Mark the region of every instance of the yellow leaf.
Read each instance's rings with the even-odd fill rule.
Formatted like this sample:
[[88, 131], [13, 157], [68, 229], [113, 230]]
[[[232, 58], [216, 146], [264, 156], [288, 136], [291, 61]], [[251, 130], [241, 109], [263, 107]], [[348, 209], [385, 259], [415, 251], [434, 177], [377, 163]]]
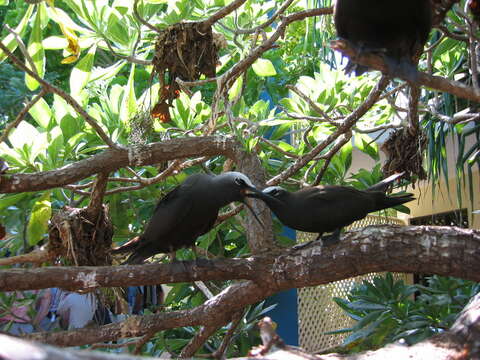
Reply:
[[65, 58], [60, 62], [63, 64], [70, 64], [76, 61], [79, 57], [77, 55], [74, 55], [70, 56], [66, 58]]

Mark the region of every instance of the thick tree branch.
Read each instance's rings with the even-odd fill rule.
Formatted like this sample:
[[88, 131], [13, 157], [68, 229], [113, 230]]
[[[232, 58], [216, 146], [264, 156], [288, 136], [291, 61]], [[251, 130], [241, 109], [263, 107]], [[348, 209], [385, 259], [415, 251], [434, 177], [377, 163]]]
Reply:
[[[463, 359], [478, 359], [480, 355], [480, 294], [477, 294], [461, 312], [451, 329], [443, 333], [430, 338], [412, 346], [407, 346], [399, 344], [390, 344], [379, 350], [350, 355], [343, 355], [334, 353], [321, 355], [312, 355], [299, 348], [286, 345], [275, 332], [271, 319], [265, 318], [259, 322], [263, 346], [251, 350], [249, 356], [237, 359], [242, 360], [254, 359], [258, 360], [277, 359], [320, 360], [366, 360], [403, 359], [419, 360], [430, 359], [442, 360]], [[0, 358], [7, 360], [58, 360], [62, 359], [79, 360], [109, 360], [114, 359], [129, 360], [148, 359], [116, 354], [107, 354], [88, 351], [65, 350], [42, 344], [29, 342], [22, 339], [0, 334]]]
[[[103, 326], [98, 329], [84, 329], [67, 332], [30, 334], [28, 338], [63, 346], [81, 345], [114, 340], [120, 337], [134, 337], [171, 328], [187, 326], [208, 326], [229, 322], [232, 314], [277, 292], [295, 287], [313, 286], [372, 272], [388, 271], [403, 272], [424, 272], [446, 276], [453, 276], [476, 281], [480, 281], [480, 231], [447, 227], [413, 227], [369, 226], [360, 231], [348, 233], [338, 245], [325, 248], [317, 242], [296, 250], [290, 249], [277, 256], [265, 255], [243, 259], [230, 259], [192, 263], [163, 265], [117, 266], [105, 276], [106, 268], [82, 268], [75, 277], [64, 268], [61, 279], [55, 269], [25, 270], [17, 269], [5, 270], [0, 273], [0, 290], [38, 288], [40, 280], [43, 287], [60, 286], [90, 288], [106, 285], [115, 286], [120, 283], [130, 285], [176, 282], [225, 278], [221, 273], [229, 271], [225, 264], [236, 270], [231, 272], [233, 278], [252, 278], [256, 281], [246, 281], [234, 284], [196, 308], [140, 317], [132, 317], [123, 322]], [[156, 270], [146, 277], [144, 271]], [[217, 264], [224, 263], [219, 272]], [[68, 286], [66, 279], [73, 284]]]
[[54, 170], [28, 174], [7, 174], [1, 175], [0, 188], [0, 193], [14, 193], [44, 190], [74, 183], [100, 172], [112, 172], [120, 168], [132, 165], [151, 165], [166, 160], [191, 157], [222, 155], [233, 158], [233, 150], [238, 146], [234, 138], [217, 136], [208, 137], [183, 138], [148, 144], [140, 148], [114, 149], [109, 149], [85, 159]]
[[320, 242], [314, 242], [309, 246], [298, 249], [282, 249], [243, 259], [237, 258], [203, 259], [165, 264], [132, 265], [96, 267], [48, 267], [33, 269], [8, 269], [0, 270], [0, 291], [25, 290], [58, 287], [71, 290], [75, 289], [90, 290], [100, 287], [151, 285], [162, 283], [169, 283], [217, 280], [234, 280], [245, 279], [272, 286], [278, 291], [292, 287], [311, 286], [347, 278], [366, 273], [384, 271], [429, 273], [480, 281], [480, 230], [464, 229], [452, 227], [414, 226], [383, 226], [369, 226], [363, 229], [347, 232], [341, 242], [335, 246], [323, 248]]
[[[455, 96], [476, 102], [480, 102], [480, 93], [473, 88], [457, 81], [449, 80], [445, 78], [437, 76], [433, 76], [422, 72], [418, 72], [418, 81], [415, 85], [420, 85], [429, 88], [449, 93]], [[338, 51], [350, 58], [354, 58], [356, 63], [367, 66], [373, 69], [381, 71], [383, 73], [387, 73], [387, 67], [381, 56], [369, 53], [359, 55], [354, 48], [352, 48], [345, 40], [339, 40], [331, 42], [331, 48]]]

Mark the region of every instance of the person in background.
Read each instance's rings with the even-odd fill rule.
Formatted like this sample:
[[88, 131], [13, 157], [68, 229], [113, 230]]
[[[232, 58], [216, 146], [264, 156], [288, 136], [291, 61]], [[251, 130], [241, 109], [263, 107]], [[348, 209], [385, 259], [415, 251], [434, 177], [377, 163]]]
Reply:
[[58, 288], [49, 288], [42, 291], [36, 302], [36, 307], [37, 313], [33, 321], [33, 324], [36, 330], [41, 331], [49, 331], [54, 329], [59, 326], [58, 321], [57, 309], [60, 302], [68, 293]]
[[57, 309], [57, 313], [60, 317], [60, 323], [62, 327], [68, 330], [85, 327], [89, 322], [93, 320], [94, 315], [97, 308], [97, 300], [94, 293], [81, 294], [73, 292], [68, 292], [60, 301]]

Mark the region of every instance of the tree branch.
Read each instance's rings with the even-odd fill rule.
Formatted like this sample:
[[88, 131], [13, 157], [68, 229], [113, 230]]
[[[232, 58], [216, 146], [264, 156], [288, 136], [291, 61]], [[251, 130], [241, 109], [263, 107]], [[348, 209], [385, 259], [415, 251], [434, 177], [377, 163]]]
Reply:
[[[449, 93], [455, 96], [476, 102], [480, 102], [480, 93], [473, 88], [457, 81], [449, 80], [445, 78], [437, 76], [433, 76], [422, 72], [418, 72], [418, 81], [415, 85], [419, 85]], [[385, 74], [388, 70], [386, 65], [381, 56], [376, 55], [371, 53], [359, 54], [344, 40], [337, 40], [330, 43], [331, 48], [340, 52], [344, 55], [350, 58], [354, 58], [356, 63], [367, 66], [373, 69], [380, 71]]]
[[0, 188], [0, 193], [14, 193], [44, 190], [74, 183], [100, 172], [112, 172], [120, 168], [132, 165], [152, 165], [167, 160], [192, 157], [222, 155], [233, 158], [234, 149], [239, 146], [233, 138], [216, 136], [208, 137], [183, 138], [148, 144], [142, 147], [119, 149], [109, 149], [85, 159], [54, 170], [27, 174], [7, 174], [1, 175]]
[[387, 271], [402, 272], [419, 272], [458, 277], [480, 282], [480, 255], [476, 249], [480, 248], [480, 230], [464, 229], [452, 227], [417, 226], [369, 226], [359, 230], [347, 232], [339, 245], [323, 248], [320, 241], [299, 249], [281, 249], [244, 259], [236, 258], [203, 259], [165, 264], [130, 265], [93, 267], [48, 267], [33, 269], [8, 269], [0, 270], [0, 291], [29, 290], [56, 287], [72, 290], [92, 290], [99, 287], [154, 285], [162, 283], [169, 283], [220, 280], [220, 281], [245, 279], [272, 286], [278, 291], [294, 287], [318, 285], [371, 272]]

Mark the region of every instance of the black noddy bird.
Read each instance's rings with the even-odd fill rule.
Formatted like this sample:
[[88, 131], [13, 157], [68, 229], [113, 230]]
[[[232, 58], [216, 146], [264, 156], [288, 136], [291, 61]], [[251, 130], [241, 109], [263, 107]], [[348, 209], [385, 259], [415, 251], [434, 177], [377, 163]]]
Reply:
[[390, 185], [403, 174], [395, 174], [389, 177], [365, 190], [360, 190], [346, 186], [315, 186], [301, 189], [295, 192], [289, 192], [278, 186], [268, 187], [261, 192], [249, 192], [246, 196], [262, 199], [283, 224], [296, 230], [307, 232], [318, 233], [317, 241], [326, 232], [333, 232], [332, 235], [323, 237], [323, 244], [328, 245], [333, 244], [339, 241], [340, 232], [343, 227], [363, 218], [369, 213], [396, 206], [414, 200], [413, 194], [407, 193], [397, 196], [388, 196], [384, 193]]
[[246, 175], [238, 172], [227, 172], [216, 176], [207, 174], [195, 174], [188, 177], [183, 183], [176, 187], [161, 199], [155, 208], [154, 213], [147, 225], [143, 234], [135, 238], [118, 248], [111, 250], [115, 253], [132, 252], [125, 264], [140, 264], [146, 259], [158, 253], [171, 253], [181, 248], [194, 246], [196, 239], [210, 230], [214, 225], [220, 209], [230, 203], [236, 201], [243, 202], [252, 212], [259, 223], [263, 226], [253, 210], [245, 201], [246, 192], [255, 191], [259, 192]]
[[[432, 10], [430, 0], [336, 0], [334, 8], [334, 20], [338, 37], [349, 41], [359, 54], [366, 52], [376, 52], [383, 56], [391, 76], [399, 76], [414, 82], [418, 76], [417, 65], [418, 59], [428, 38], [432, 25]], [[355, 59], [350, 59], [345, 71], [350, 73], [353, 69], [357, 76], [367, 71], [367, 67], [354, 64]]]

